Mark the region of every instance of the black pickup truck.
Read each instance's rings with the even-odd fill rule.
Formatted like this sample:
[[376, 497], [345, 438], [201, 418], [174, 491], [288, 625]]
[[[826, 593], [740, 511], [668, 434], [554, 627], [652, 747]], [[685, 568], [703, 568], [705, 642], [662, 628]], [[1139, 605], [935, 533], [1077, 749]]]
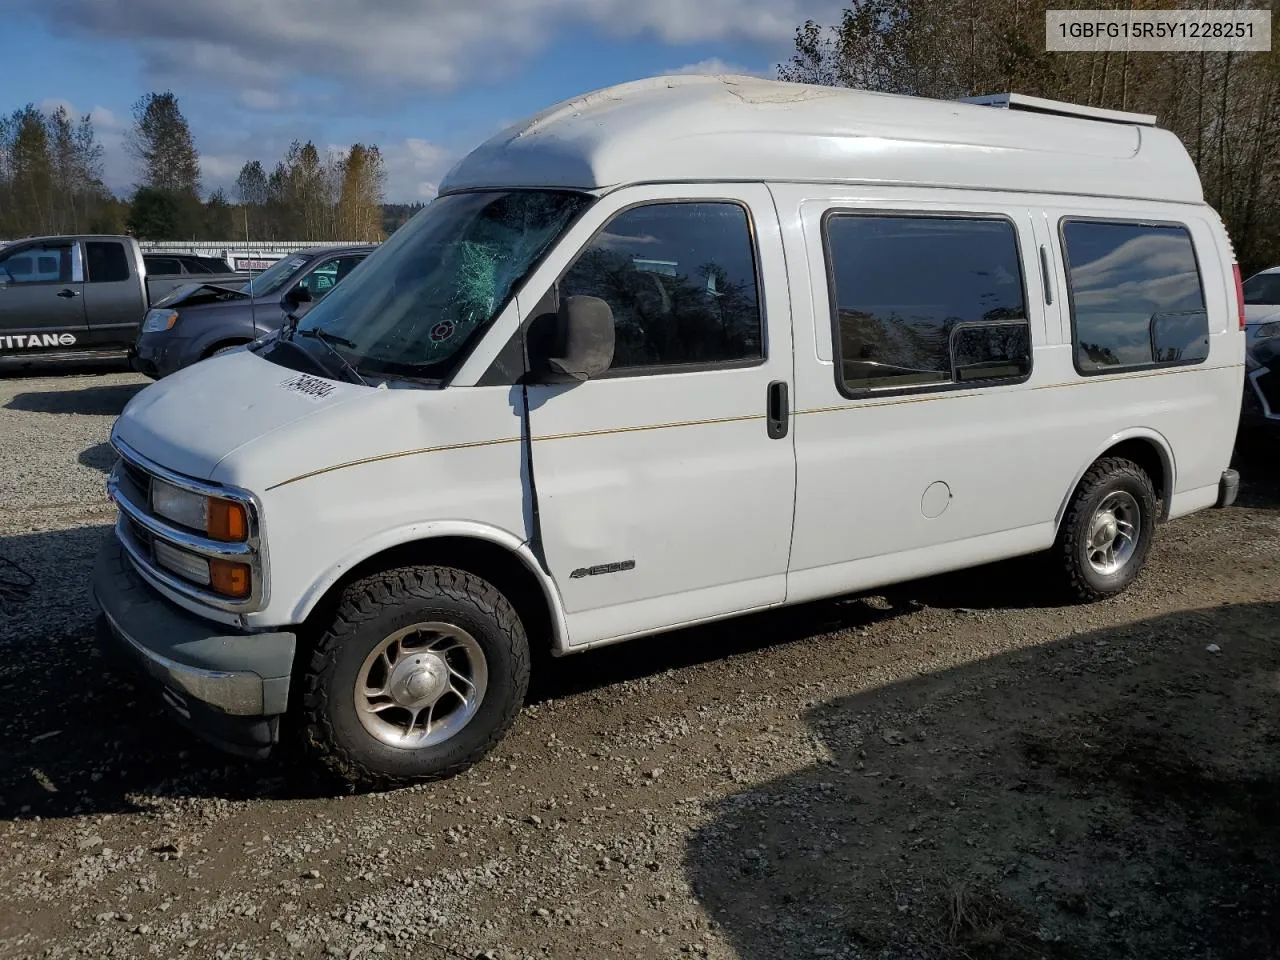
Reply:
[[[246, 273], [198, 273], [179, 258], [171, 257], [179, 271], [165, 276], [152, 276], [136, 241], [132, 237], [87, 235], [28, 238], [0, 245], [0, 369], [48, 361], [125, 357], [135, 341], [147, 311], [188, 285], [220, 284], [241, 286], [250, 276]], [[152, 260], [163, 271], [169, 264]]]

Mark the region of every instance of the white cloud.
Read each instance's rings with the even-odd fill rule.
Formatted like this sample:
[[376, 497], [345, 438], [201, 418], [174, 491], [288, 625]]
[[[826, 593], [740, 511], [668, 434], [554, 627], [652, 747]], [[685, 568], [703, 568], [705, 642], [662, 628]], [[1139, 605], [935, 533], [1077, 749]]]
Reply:
[[77, 116], [70, 101], [59, 98], [46, 98], [40, 102], [39, 109], [46, 114], [51, 114], [55, 112], [61, 107], [73, 118]]
[[460, 153], [422, 139], [409, 138], [397, 143], [380, 146], [387, 174], [386, 197], [389, 202], [409, 202], [429, 200], [436, 195], [440, 180], [458, 158]]
[[109, 109], [100, 105], [92, 108], [89, 115], [91, 121], [98, 132], [121, 129], [121, 122], [116, 113]]
[[248, 158], [238, 154], [217, 154], [201, 153], [200, 158], [201, 176], [208, 192], [220, 187], [229, 191], [241, 168]]
[[297, 101], [295, 97], [287, 96], [276, 90], [269, 90], [256, 87], [247, 87], [239, 91], [238, 98], [240, 104], [252, 110], [269, 111], [278, 110]]
[[506, 73], [543, 47], [565, 26], [588, 27], [613, 37], [646, 36], [669, 44], [739, 41], [787, 45], [797, 25], [811, 17], [829, 23], [842, 5], [836, 0], [674, 0], [500, 0], [383, 0], [378, 4], [333, 0], [206, 0], [198, 4], [156, 0], [48, 0], [41, 8], [57, 28], [136, 42], [150, 73], [159, 80], [200, 74], [228, 84], [263, 109], [299, 78], [320, 78], [388, 89], [408, 87], [445, 89]]
[[667, 72], [674, 74], [693, 75], [731, 75], [754, 76], [772, 78], [776, 77], [776, 68], [772, 66], [761, 69], [754, 69], [727, 62], [719, 58], [710, 58], [701, 61], [676, 68]]

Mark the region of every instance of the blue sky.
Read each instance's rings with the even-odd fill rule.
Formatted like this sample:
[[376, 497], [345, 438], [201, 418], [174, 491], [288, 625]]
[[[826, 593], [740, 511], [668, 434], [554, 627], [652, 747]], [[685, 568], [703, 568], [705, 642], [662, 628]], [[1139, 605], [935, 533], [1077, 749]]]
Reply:
[[0, 32], [0, 111], [7, 113], [29, 102], [48, 108], [62, 102], [78, 114], [90, 113], [106, 151], [106, 180], [117, 193], [128, 194], [135, 176], [123, 143], [133, 101], [148, 90], [171, 89], [177, 94], [201, 152], [204, 187], [230, 187], [243, 161], [259, 158], [270, 169], [293, 138], [340, 148], [357, 141], [378, 143], [388, 165], [388, 201], [427, 199], [453, 160], [507, 123], [569, 96], [638, 77], [671, 72], [747, 72], [771, 75], [775, 64], [789, 56], [794, 28], [807, 18], [831, 23], [841, 5], [833, 0], [367, 0], [51, 0], [29, 5], [0, 0], [6, 28]]

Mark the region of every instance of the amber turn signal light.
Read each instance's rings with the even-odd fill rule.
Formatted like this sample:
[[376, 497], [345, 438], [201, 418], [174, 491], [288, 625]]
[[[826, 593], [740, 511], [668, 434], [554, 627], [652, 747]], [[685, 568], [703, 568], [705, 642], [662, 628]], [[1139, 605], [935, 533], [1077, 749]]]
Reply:
[[249, 565], [220, 559], [209, 559], [210, 585], [215, 592], [226, 597], [240, 599], [249, 596], [251, 589], [251, 570]]
[[206, 529], [208, 536], [216, 540], [227, 542], [242, 542], [248, 538], [247, 516], [243, 505], [229, 500], [210, 498], [208, 502]]

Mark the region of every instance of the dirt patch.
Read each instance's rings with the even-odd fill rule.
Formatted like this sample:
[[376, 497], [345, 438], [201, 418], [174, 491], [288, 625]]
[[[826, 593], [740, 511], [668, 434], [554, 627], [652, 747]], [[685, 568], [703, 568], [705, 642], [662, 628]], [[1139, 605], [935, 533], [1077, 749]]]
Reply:
[[1280, 774], [1276, 716], [1280, 695], [1280, 603], [1229, 605], [1170, 615], [1076, 637], [836, 701], [811, 713], [808, 720], [833, 754], [829, 763], [730, 798], [690, 845], [688, 864], [696, 892], [732, 935], [741, 957], [782, 957], [796, 930], [806, 931], [819, 955], [956, 956], [1095, 958], [1168, 955], [1174, 948], [1196, 957], [1260, 957], [1280, 955]]

